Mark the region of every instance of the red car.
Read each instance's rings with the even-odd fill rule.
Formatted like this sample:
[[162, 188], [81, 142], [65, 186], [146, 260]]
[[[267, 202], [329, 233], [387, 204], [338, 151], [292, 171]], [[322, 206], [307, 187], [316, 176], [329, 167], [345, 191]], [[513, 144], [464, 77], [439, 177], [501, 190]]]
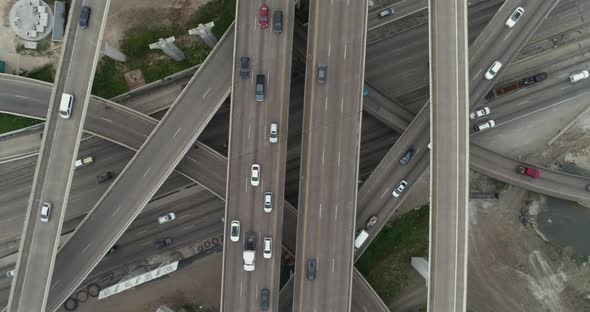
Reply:
[[269, 9], [267, 5], [266, 4], [262, 4], [260, 8], [260, 14], [259, 23], [261, 28], [263, 28], [263, 29], [268, 27], [268, 13]]
[[539, 178], [540, 174], [540, 171], [537, 169], [529, 167], [523, 166], [518, 166], [518, 172], [521, 174], [528, 176], [532, 178]]

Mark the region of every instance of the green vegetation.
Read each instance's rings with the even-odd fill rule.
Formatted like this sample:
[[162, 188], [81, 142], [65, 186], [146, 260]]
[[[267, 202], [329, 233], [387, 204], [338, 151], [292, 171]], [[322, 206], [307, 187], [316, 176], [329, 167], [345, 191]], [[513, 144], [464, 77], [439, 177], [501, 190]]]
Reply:
[[507, 189], [508, 188], [508, 184], [504, 182], [496, 180], [495, 183], [496, 192], [499, 193]]
[[24, 44], [19, 43], [16, 47], [16, 51], [17, 53], [22, 55], [39, 56], [45, 56], [49, 50], [49, 39], [44, 39], [37, 42], [37, 49], [26, 49], [24, 45]]
[[54, 74], [53, 69], [51, 65], [45, 65], [45, 66], [23, 74], [23, 76], [42, 81], [53, 83], [54, 81]]
[[[149, 28], [142, 26], [130, 29], [126, 32], [124, 41], [121, 46], [122, 52], [127, 55], [128, 59], [127, 63], [117, 63], [105, 59], [99, 63], [93, 86], [93, 94], [103, 97], [108, 98], [118, 95], [128, 90], [124, 77], [124, 73], [136, 69], [141, 69], [146, 83], [153, 82], [183, 70], [202, 63], [210, 52], [210, 48], [196, 37], [187, 35], [187, 30], [194, 27], [201, 23], [216, 22], [213, 31], [218, 39], [222, 36], [233, 21], [235, 12], [235, 0], [212, 0], [199, 8], [190, 18], [188, 22]], [[157, 42], [159, 38], [166, 38], [174, 35], [176, 45], [185, 53], [186, 59], [178, 63], [172, 60], [161, 51], [149, 49], [149, 44]]]
[[98, 65], [96, 71], [92, 88], [92, 94], [108, 99], [128, 91], [128, 87], [124, 78], [123, 73], [124, 71], [123, 66], [108, 58], [104, 58]]
[[16, 130], [34, 125], [40, 123], [41, 121], [33, 119], [17, 116], [6, 114], [0, 114], [0, 134], [5, 133]]
[[407, 283], [408, 273], [413, 269], [410, 262], [411, 257], [427, 256], [428, 252], [429, 218], [429, 205], [424, 205], [419, 210], [414, 210], [387, 224], [357, 262], [356, 266], [363, 275], [374, 288], [381, 298], [386, 302], [395, 297]]
[[427, 312], [427, 306], [421, 306], [418, 311], [419, 312]]
[[200, 23], [205, 24], [213, 21], [215, 25], [212, 31], [219, 40], [234, 20], [235, 16], [235, 12], [236, 0], [212, 0], [199, 8], [199, 9], [190, 19], [189, 25], [193, 25], [188, 29], [195, 27]]

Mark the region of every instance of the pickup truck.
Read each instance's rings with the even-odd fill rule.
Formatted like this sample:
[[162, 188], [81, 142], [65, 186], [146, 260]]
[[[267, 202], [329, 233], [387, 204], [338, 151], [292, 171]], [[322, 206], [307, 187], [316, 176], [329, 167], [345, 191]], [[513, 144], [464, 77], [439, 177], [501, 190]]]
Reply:
[[497, 88], [491, 91], [486, 95], [486, 99], [492, 100], [496, 97], [519, 89], [545, 80], [548, 76], [546, 72], [541, 73], [537, 74], [527, 77], [517, 81], [512, 82]]
[[94, 161], [92, 156], [87, 156], [89, 157], [86, 157], [76, 160], [74, 164], [75, 165], [75, 169], [86, 166], [90, 164]]
[[539, 178], [540, 174], [540, 171], [537, 169], [525, 166], [518, 166], [518, 171], [520, 174], [528, 176], [532, 178]]
[[244, 268], [244, 270], [249, 272], [254, 271], [255, 267], [255, 259], [256, 243], [257, 237], [255, 233], [253, 232], [249, 232], [245, 243], [245, 248], [243, 252]]

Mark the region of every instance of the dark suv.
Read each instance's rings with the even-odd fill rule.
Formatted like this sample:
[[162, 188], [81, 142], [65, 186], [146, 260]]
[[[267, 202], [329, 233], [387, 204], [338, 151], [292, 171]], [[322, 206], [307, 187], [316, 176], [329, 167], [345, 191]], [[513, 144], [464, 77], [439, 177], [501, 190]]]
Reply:
[[168, 237], [167, 238], [161, 239], [156, 241], [155, 243], [155, 247], [158, 249], [162, 249], [172, 244], [173, 241], [172, 238]]
[[96, 183], [102, 183], [107, 181], [113, 178], [113, 173], [109, 171], [106, 172], [98, 176], [96, 176]]
[[539, 82], [543, 81], [547, 79], [548, 75], [546, 72], [544, 72], [537, 74], [523, 79], [523, 81], [522, 81], [525, 86], [531, 85], [536, 83]]
[[406, 165], [413, 157], [415, 154], [415, 150], [412, 148], [410, 148], [404, 155], [400, 160], [400, 164], [402, 165]]
[[249, 67], [249, 57], [243, 56], [240, 59], [240, 65], [241, 63], [240, 72], [240, 78], [243, 79], [248, 79], [249, 77], [250, 70]]
[[308, 259], [307, 262], [307, 280], [313, 281], [316, 277], [317, 264], [317, 260], [314, 258], [312, 259]]
[[265, 288], [263, 288], [261, 292], [261, 301], [260, 306], [263, 311], [267, 311], [269, 308], [269, 296], [270, 292], [269, 289]]
[[321, 83], [325, 83], [326, 79], [326, 75], [327, 67], [325, 64], [318, 64], [317, 69], [318, 67], [318, 82]]
[[98, 176], [97, 175], [96, 181], [97, 179], [97, 183], [102, 183], [112, 179], [114, 175], [113, 174], [112, 172], [108, 171], [109, 172], [105, 172], [105, 173]]
[[91, 12], [91, 8], [87, 6], [83, 6], [81, 10], [79, 21], [79, 26], [83, 28], [87, 28], [89, 23], [89, 19]]

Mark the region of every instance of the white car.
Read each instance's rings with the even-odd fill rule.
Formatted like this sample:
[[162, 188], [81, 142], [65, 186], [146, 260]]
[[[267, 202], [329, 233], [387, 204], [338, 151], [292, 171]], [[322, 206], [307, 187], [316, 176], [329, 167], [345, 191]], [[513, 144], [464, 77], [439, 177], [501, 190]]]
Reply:
[[42, 205], [40, 215], [40, 220], [43, 222], [48, 222], [51, 212], [52, 204], [49, 202], [44, 202]]
[[392, 193], [393, 197], [399, 197], [400, 195], [404, 190], [408, 184], [405, 180], [402, 180], [396, 188]]
[[6, 272], [6, 277], [10, 278], [14, 277], [15, 273], [15, 269], [13, 269], [11, 270]]
[[583, 71], [570, 75], [569, 78], [572, 83], [579, 82], [577, 81], [583, 80], [589, 77], [590, 75], [588, 71], [587, 70], [583, 70]]
[[493, 79], [501, 68], [502, 67], [502, 63], [498, 61], [495, 61], [486, 72], [484, 76], [485, 78], [485, 79], [489, 80]]
[[271, 213], [272, 211], [272, 192], [266, 192], [264, 195], [264, 211], [267, 213]]
[[264, 240], [264, 244], [263, 257], [266, 259], [270, 259], [272, 256], [272, 238], [270, 237], [265, 237]]
[[495, 124], [494, 120], [489, 120], [489, 121], [482, 123], [478, 124], [475, 126], [474, 127], [475, 132], [478, 132], [486, 130], [491, 128], [495, 126]]
[[277, 123], [272, 122], [270, 126], [269, 141], [271, 143], [277, 143], [278, 141], [278, 127]]
[[490, 111], [489, 107], [484, 107], [470, 114], [470, 116], [471, 119], [477, 119], [487, 115], [490, 114], [491, 111]]
[[173, 220], [176, 219], [176, 216], [174, 212], [169, 212], [171, 213], [168, 213], [159, 217], [158, 220], [159, 224], [163, 224], [165, 223]]
[[240, 222], [236, 220], [234, 220], [231, 222], [230, 235], [230, 240], [233, 242], [238, 242], [240, 237]]
[[521, 7], [517, 7], [513, 12], [505, 24], [508, 28], [511, 28], [516, 25], [516, 24], [524, 13], [524, 9]]
[[251, 167], [251, 185], [254, 186], [258, 186], [260, 182], [260, 165], [258, 164], [253, 164]]

